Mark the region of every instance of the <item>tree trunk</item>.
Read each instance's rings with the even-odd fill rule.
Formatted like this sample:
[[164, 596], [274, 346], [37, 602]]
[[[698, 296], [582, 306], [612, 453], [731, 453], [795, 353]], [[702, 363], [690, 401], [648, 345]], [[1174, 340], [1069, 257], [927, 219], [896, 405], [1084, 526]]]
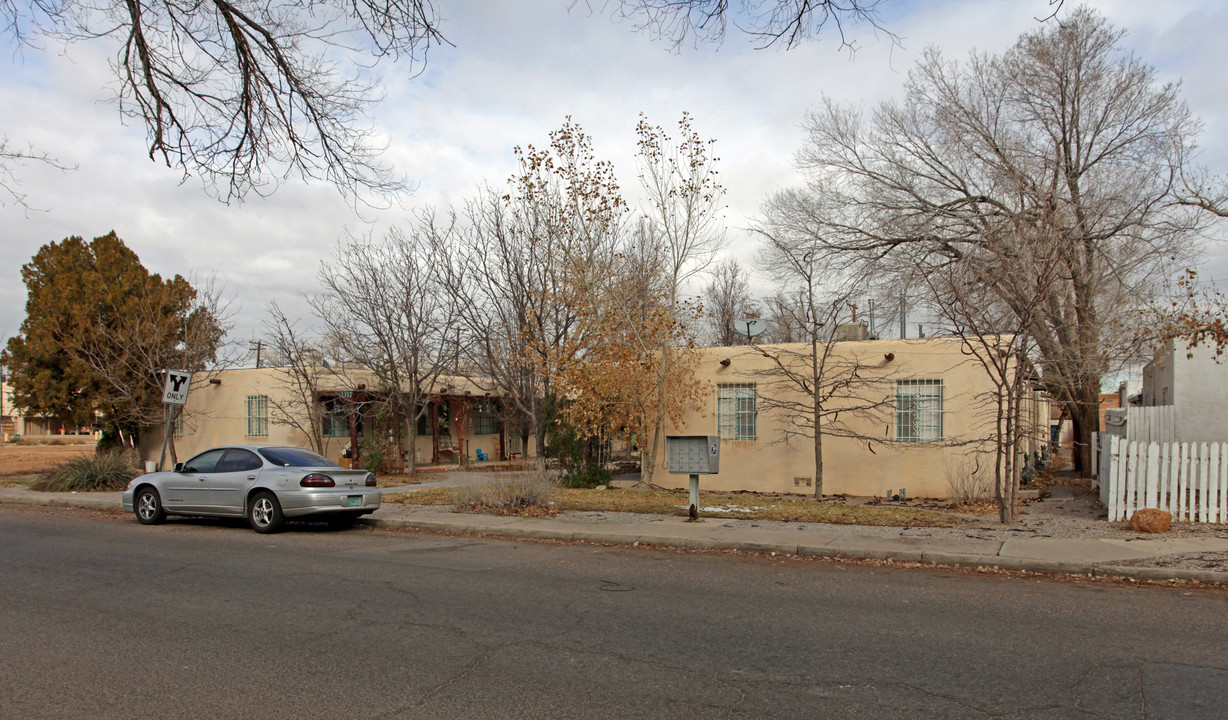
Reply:
[[1098, 384], [1094, 387], [1089, 386], [1080, 389], [1078, 397], [1067, 409], [1072, 421], [1073, 439], [1073, 470], [1080, 476], [1090, 473], [1092, 448], [1092, 433], [1099, 432], [1099, 389]]
[[645, 485], [651, 485], [654, 477], [655, 463], [658, 456], [658, 449], [661, 443], [661, 423], [654, 424], [650, 443], [641, 448], [641, 479], [640, 484]]
[[814, 435], [814, 458], [815, 466], [814, 499], [821, 500], [823, 496], [824, 476], [821, 419], [821, 408], [817, 390], [813, 409]]
[[[824, 485], [821, 418], [822, 408], [818, 354], [817, 327], [812, 327], [811, 338], [812, 382], [811, 388], [813, 393], [812, 407], [813, 415], [815, 476], [814, 481], [814, 499], [821, 500], [824, 495], [823, 489]], [[810, 308], [814, 318], [815, 309], [812, 301]]]
[[402, 457], [405, 458], [405, 467], [408, 474], [412, 475], [416, 474], [417, 460], [416, 444], [417, 442], [417, 419], [416, 412], [410, 417], [409, 417], [406, 424], [408, 443], [408, 452], [402, 452]]

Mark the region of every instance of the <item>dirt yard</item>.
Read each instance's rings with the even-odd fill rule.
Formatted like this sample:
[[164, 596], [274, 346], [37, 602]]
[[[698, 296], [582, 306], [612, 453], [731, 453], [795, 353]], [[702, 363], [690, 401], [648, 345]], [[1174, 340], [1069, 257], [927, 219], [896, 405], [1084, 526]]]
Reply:
[[20, 445], [9, 443], [0, 444], [0, 477], [23, 476], [46, 472], [61, 463], [74, 458], [92, 454], [94, 450], [93, 445]]

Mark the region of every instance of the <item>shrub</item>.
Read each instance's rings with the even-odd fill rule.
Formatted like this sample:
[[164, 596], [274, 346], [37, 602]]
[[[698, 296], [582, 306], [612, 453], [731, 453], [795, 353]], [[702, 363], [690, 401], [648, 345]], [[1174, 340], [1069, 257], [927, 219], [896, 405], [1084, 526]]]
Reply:
[[533, 514], [548, 511], [552, 492], [555, 484], [548, 470], [540, 468], [529, 472], [500, 475], [485, 483], [459, 488], [457, 492], [457, 503], [462, 506], [500, 514]]
[[992, 472], [985, 472], [975, 459], [959, 458], [961, 459], [948, 459], [946, 466], [946, 476], [951, 504], [973, 504], [990, 500], [993, 496]]
[[134, 452], [101, 452], [91, 456], [74, 459], [59, 465], [42, 481], [34, 486], [36, 490], [59, 492], [112, 491], [124, 489], [129, 481], [137, 476], [137, 458]]
[[579, 468], [566, 468], [559, 483], [564, 487], [571, 488], [594, 488], [600, 485], [609, 484], [612, 477], [610, 473], [599, 464], [593, 461]]

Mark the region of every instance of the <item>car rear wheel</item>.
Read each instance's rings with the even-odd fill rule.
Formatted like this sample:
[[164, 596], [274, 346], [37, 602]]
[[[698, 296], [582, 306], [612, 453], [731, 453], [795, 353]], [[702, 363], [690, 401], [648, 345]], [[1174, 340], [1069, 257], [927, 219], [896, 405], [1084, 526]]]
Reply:
[[141, 524], [150, 525], [161, 523], [165, 520], [166, 514], [157, 491], [151, 487], [145, 487], [137, 492], [134, 504], [134, 512], [137, 519]]
[[253, 497], [249, 503], [247, 515], [251, 527], [258, 533], [273, 533], [279, 531], [284, 523], [284, 517], [276, 496], [267, 492], [261, 492]]

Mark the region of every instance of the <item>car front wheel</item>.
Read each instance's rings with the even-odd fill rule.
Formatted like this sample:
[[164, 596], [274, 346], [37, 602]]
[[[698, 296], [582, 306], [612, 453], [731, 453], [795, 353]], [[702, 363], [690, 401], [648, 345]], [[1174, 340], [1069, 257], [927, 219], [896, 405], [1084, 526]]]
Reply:
[[141, 524], [150, 525], [161, 523], [165, 520], [166, 514], [157, 491], [151, 487], [144, 487], [137, 493], [134, 504], [134, 510], [136, 518]]
[[257, 533], [273, 533], [279, 531], [284, 523], [284, 518], [278, 501], [274, 494], [263, 492], [254, 496], [249, 503], [247, 516], [251, 526]]

